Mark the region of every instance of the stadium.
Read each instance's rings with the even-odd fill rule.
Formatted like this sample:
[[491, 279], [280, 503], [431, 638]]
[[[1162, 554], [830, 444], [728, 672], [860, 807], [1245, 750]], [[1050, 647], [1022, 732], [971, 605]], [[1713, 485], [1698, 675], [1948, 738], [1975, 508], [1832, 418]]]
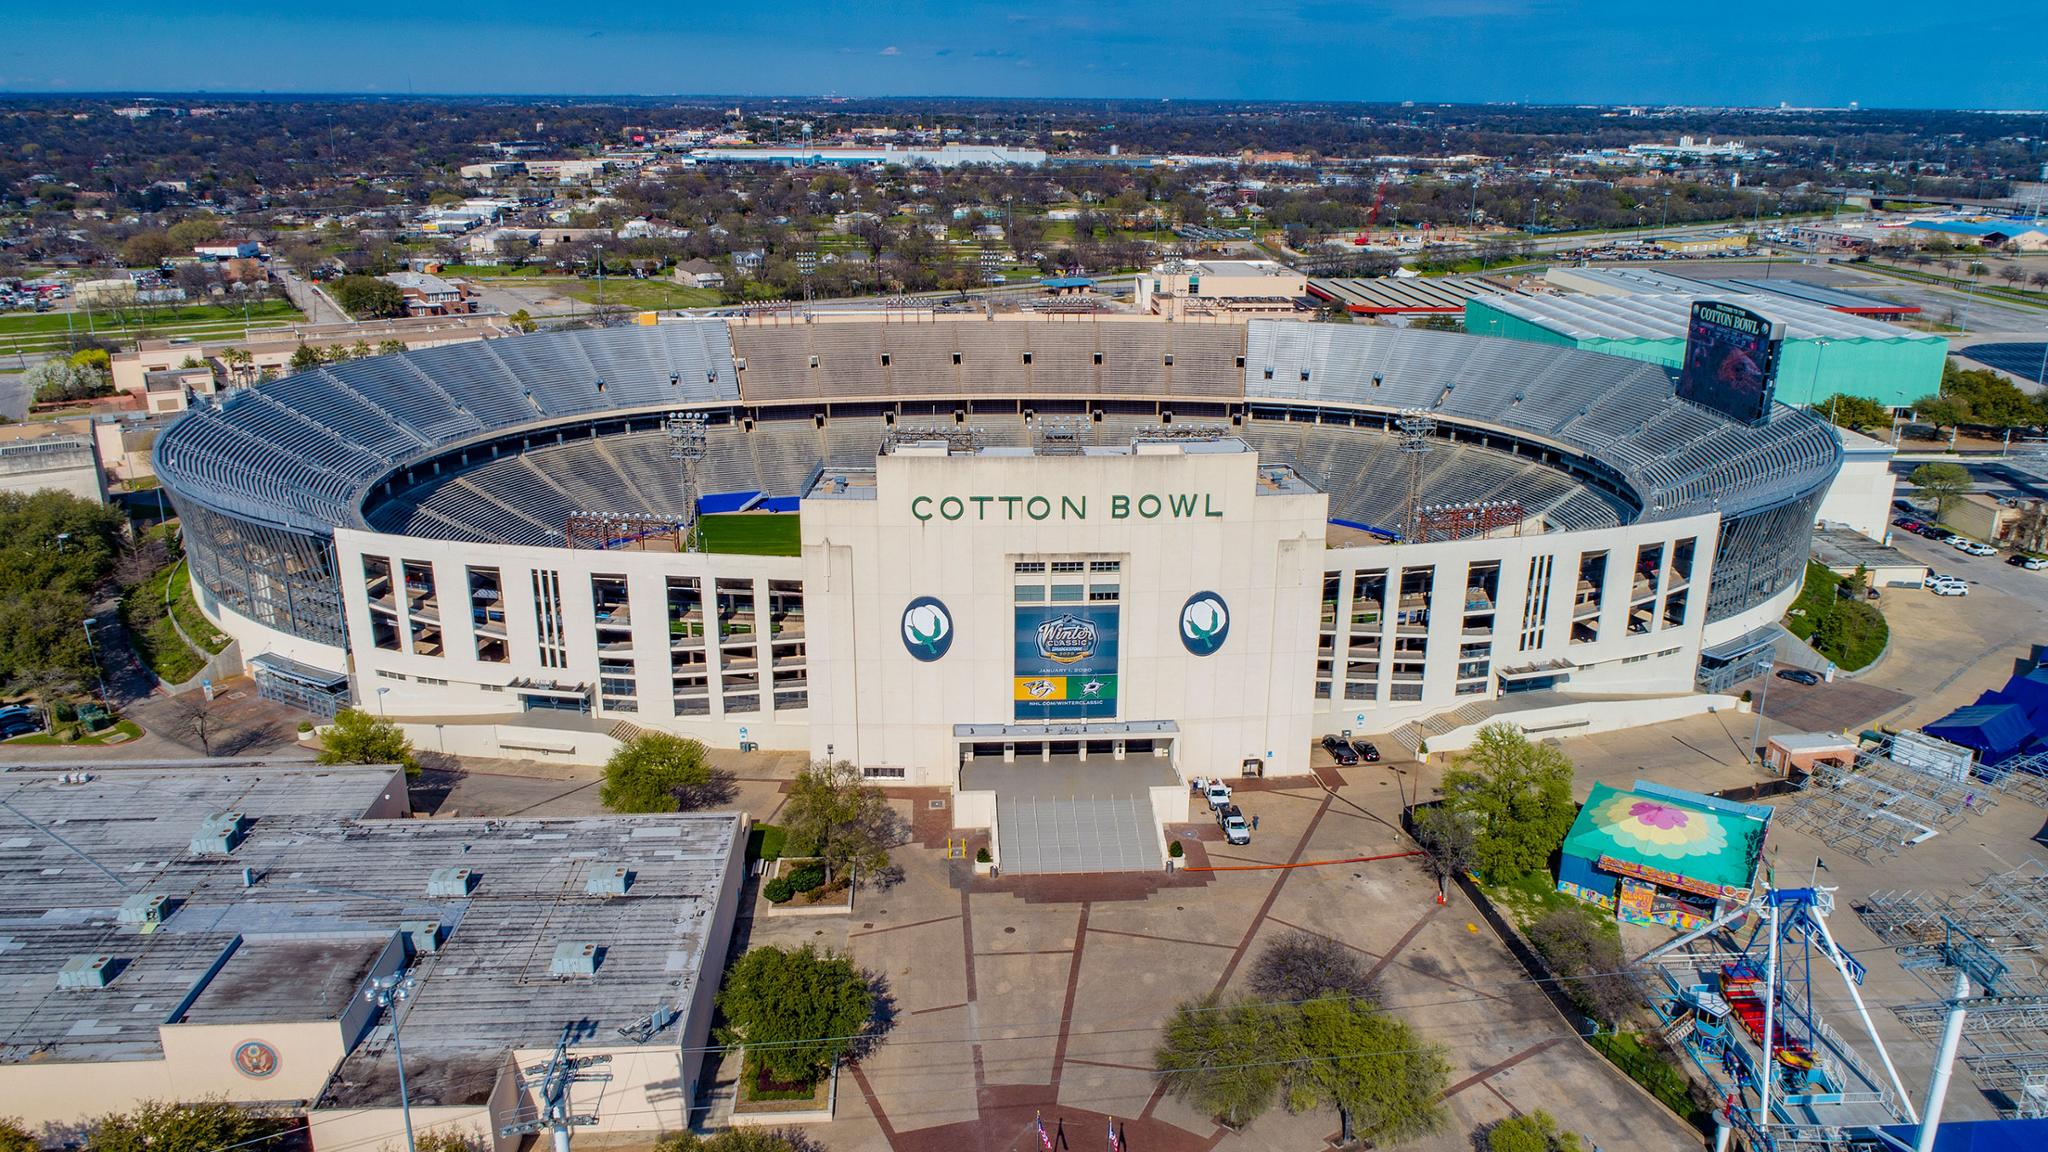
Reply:
[[[877, 780], [953, 788], [956, 826], [994, 828], [1013, 869], [1157, 866], [1160, 822], [1184, 819], [1190, 778], [1307, 773], [1320, 736], [1347, 731], [1441, 752], [1503, 714], [1533, 732], [1640, 724], [1721, 704], [1798, 588], [1818, 508], [1843, 454], [1823, 420], [1778, 404], [1752, 424], [1677, 399], [1667, 368], [1573, 349], [1379, 326], [890, 314], [883, 317], [690, 320], [489, 340], [340, 363], [202, 401], [158, 440], [155, 467], [182, 518], [194, 589], [267, 693], [325, 712], [346, 701], [405, 724], [420, 746], [455, 753], [596, 760], [642, 729], [849, 761]], [[1107, 856], [1079, 862], [1036, 857], [1028, 796], [1050, 779], [1092, 801]]]

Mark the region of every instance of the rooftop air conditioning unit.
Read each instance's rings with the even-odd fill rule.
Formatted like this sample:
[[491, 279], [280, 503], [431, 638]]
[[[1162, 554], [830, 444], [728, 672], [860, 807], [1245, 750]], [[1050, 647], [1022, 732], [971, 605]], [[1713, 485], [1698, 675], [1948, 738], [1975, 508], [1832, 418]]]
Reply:
[[434, 870], [430, 875], [427, 886], [427, 895], [431, 897], [466, 897], [474, 888], [474, 876], [471, 868], [445, 867]]
[[562, 978], [594, 977], [601, 958], [602, 949], [594, 943], [570, 941], [559, 944], [553, 954], [550, 970], [552, 976]]
[[169, 897], [161, 894], [138, 893], [125, 898], [119, 908], [117, 919], [120, 924], [152, 926], [161, 923], [168, 910]]
[[190, 851], [197, 855], [223, 855], [231, 853], [243, 840], [244, 818], [242, 813], [235, 811], [226, 811], [207, 817], [190, 841]]
[[95, 989], [107, 987], [119, 966], [114, 956], [103, 954], [76, 956], [65, 963], [58, 973], [58, 988], [63, 989]]
[[405, 939], [410, 953], [414, 955], [437, 953], [441, 939], [441, 924], [435, 920], [402, 921], [398, 930]]
[[593, 896], [614, 897], [625, 895], [633, 879], [632, 871], [623, 865], [609, 868], [599, 866], [593, 868], [588, 875], [585, 893]]

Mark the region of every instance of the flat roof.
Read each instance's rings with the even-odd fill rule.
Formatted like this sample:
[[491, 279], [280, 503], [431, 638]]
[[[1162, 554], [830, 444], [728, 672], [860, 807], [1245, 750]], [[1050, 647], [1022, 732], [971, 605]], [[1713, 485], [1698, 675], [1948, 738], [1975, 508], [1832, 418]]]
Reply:
[[1466, 300], [1479, 295], [1499, 295], [1508, 289], [1482, 277], [1386, 277], [1363, 278], [1317, 278], [1309, 280], [1308, 291], [1313, 296], [1342, 304], [1348, 311], [1359, 314], [1450, 313], [1461, 311]]
[[1943, 337], [1867, 320], [1804, 301], [1737, 291], [1718, 292], [1701, 283], [1686, 293], [1646, 292], [1613, 296], [1511, 294], [1485, 297], [1483, 304], [1573, 339], [1617, 339], [1684, 341], [1693, 302], [1704, 298], [1748, 306], [1784, 322], [1788, 340], [1943, 341]]
[[1816, 559], [1829, 568], [1853, 568], [1859, 564], [1872, 570], [1907, 568], [1927, 569], [1928, 565], [1902, 551], [1885, 545], [1858, 532], [1839, 526], [1831, 527], [1824, 524], [1813, 531], [1812, 551]]
[[[545, 819], [380, 819], [365, 816], [403, 785], [390, 767], [210, 766], [93, 770], [82, 784], [76, 771], [16, 769], [0, 776], [0, 797], [20, 813], [0, 809], [0, 1062], [161, 1059], [159, 1024], [334, 1020], [356, 999], [373, 963], [408, 922], [439, 924], [439, 948], [416, 956], [411, 971], [418, 983], [403, 1020], [413, 1103], [476, 1103], [487, 1097], [508, 1050], [552, 1047], [566, 1023], [577, 1021], [611, 1045], [632, 1043], [617, 1031], [665, 1008], [679, 1021], [695, 994], [744, 817], [736, 814]], [[345, 1059], [323, 1098], [327, 1106], [378, 1106], [397, 1099], [396, 1067], [384, 1045], [363, 1045]], [[226, 810], [243, 814], [244, 839], [230, 854], [196, 855], [189, 845], [203, 819]], [[118, 970], [104, 989], [58, 990], [57, 971], [80, 954], [114, 956]], [[549, 973], [555, 946], [574, 940], [602, 948], [595, 977], [564, 979]], [[146, 933], [117, 922], [117, 908], [138, 893], [168, 898], [162, 922]], [[430, 874], [453, 866], [471, 870], [468, 896], [428, 896]], [[625, 896], [587, 894], [587, 876], [621, 866], [633, 875]], [[645, 1043], [672, 1047], [676, 1033], [665, 1029]]]
[[1698, 884], [1738, 890], [1749, 889], [1762, 849], [1768, 818], [1755, 816], [1742, 806], [1724, 804], [1706, 796], [1667, 789], [1622, 791], [1597, 782], [1563, 843], [1565, 852], [1594, 862], [1606, 858], [1644, 870], [1671, 874]]

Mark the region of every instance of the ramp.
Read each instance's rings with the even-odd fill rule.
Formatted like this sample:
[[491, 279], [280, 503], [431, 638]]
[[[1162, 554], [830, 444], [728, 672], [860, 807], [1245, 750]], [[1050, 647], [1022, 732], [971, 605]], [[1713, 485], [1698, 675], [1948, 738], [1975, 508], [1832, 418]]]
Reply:
[[963, 769], [962, 790], [988, 790], [996, 792], [998, 853], [1003, 871], [1009, 874], [1062, 874], [1161, 870], [1163, 862], [1149, 788], [1179, 784], [1171, 769], [1160, 759], [1127, 760], [1056, 758], [1003, 764], [972, 764]]

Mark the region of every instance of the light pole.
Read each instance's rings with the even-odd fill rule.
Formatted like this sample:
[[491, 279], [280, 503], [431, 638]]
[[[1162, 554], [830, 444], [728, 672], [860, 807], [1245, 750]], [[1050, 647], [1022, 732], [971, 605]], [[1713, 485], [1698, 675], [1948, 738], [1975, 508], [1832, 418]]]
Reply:
[[1757, 756], [1760, 769], [1765, 765], [1765, 758], [1762, 749], [1761, 733], [1770, 682], [1773, 677], [1775, 658], [1775, 644], [1768, 651], [1761, 663], [1762, 675], [1762, 685], [1756, 707], [1756, 719], [1752, 742], [1752, 749]]
[[596, 253], [596, 268], [598, 284], [597, 298], [597, 305], [600, 310], [604, 307], [604, 274], [605, 270], [603, 256], [605, 251], [601, 245], [596, 245], [595, 249]]
[[402, 972], [395, 972], [387, 975], [372, 978], [364, 992], [364, 998], [379, 1009], [390, 1013], [390, 1030], [394, 1052], [397, 1063], [398, 1081], [407, 1152], [416, 1152], [413, 1128], [411, 1123], [397, 1008], [410, 999], [416, 990], [416, 979]]
[[391, 689], [381, 686], [376, 689], [377, 700], [379, 707], [379, 719], [386, 719], [385, 697]]
[[89, 654], [92, 661], [99, 690], [99, 695], [102, 707], [111, 718], [112, 710], [107, 695], [103, 672], [99, 660], [92, 629], [96, 622], [96, 617], [87, 617], [81, 623], [88, 645]]

